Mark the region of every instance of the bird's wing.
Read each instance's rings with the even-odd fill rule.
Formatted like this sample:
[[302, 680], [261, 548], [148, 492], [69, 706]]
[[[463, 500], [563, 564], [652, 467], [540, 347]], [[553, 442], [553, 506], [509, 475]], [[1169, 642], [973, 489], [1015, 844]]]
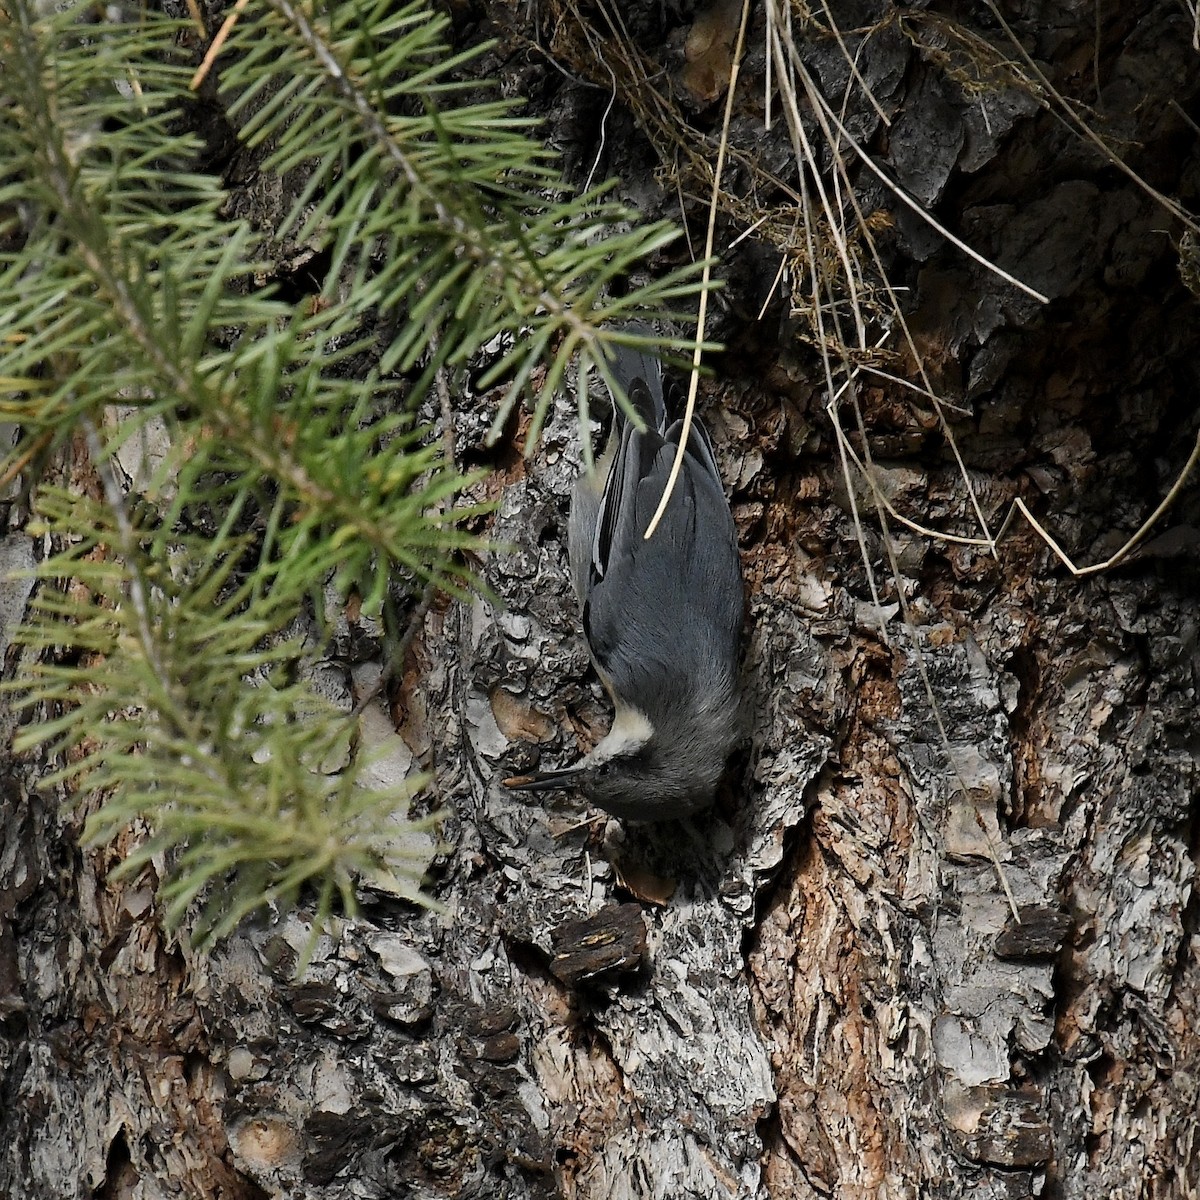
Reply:
[[591, 581], [593, 585], [605, 576], [615, 549], [630, 544], [637, 535], [634, 529], [638, 493], [648, 473], [654, 470], [654, 457], [662, 443], [661, 435], [653, 430], [641, 432], [626, 422], [620, 433], [620, 442], [606, 480], [597, 515], [592, 548]]
[[[720, 477], [710, 439], [704, 424], [697, 417], [692, 420], [689, 434], [688, 455], [695, 460], [697, 466], [720, 486]], [[674, 420], [665, 433], [665, 439], [677, 447], [683, 428], [683, 419]]]
[[[648, 428], [662, 431], [666, 423], [666, 413], [663, 392], [662, 366], [659, 360], [642, 348], [615, 344], [609, 348], [608, 363], [613, 376]], [[642, 336], [653, 336], [653, 332], [648, 326], [636, 324], [626, 327], [626, 332]], [[614, 404], [615, 419], [619, 425], [625, 423], [623, 410]]]
[[676, 447], [653, 433], [639, 434], [631, 429], [613, 470], [638, 471], [637, 484], [611, 493], [608, 514], [598, 521], [597, 546], [604, 551], [603, 574], [595, 579], [584, 612], [585, 631], [595, 659], [616, 695], [641, 695], [657, 684], [670, 688], [672, 680], [701, 678], [729, 669], [736, 658], [742, 607], [742, 590], [732, 518], [714, 470], [689, 453], [663, 519], [650, 541], [643, 536], [663, 493]]
[[[653, 429], [640, 433], [627, 423], [621, 430], [619, 447], [610, 468], [595, 516], [590, 584], [604, 577], [616, 548], [633, 546], [636, 539], [642, 539], [665, 490], [683, 426], [682, 420], [675, 420], [664, 436]], [[705, 491], [715, 487], [720, 507], [725, 508], [719, 473], [706, 429], [697, 417], [691, 424], [687, 455], [676, 489], [682, 489], [699, 484]], [[645, 395], [643, 379], [634, 379], [631, 386], [631, 399]], [[647, 498], [651, 496], [649, 513], [640, 512]], [[636, 489], [630, 486], [632, 480], [638, 480]], [[633, 527], [640, 522], [640, 530]]]

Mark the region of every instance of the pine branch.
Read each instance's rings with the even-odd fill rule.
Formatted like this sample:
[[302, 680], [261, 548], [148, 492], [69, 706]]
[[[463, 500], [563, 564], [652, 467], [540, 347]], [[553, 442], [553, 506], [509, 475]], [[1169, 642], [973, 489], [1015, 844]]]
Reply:
[[[272, 147], [266, 163], [277, 171], [304, 169], [309, 181], [277, 236], [334, 245], [334, 269], [326, 281], [326, 295], [333, 295], [342, 263], [356, 253], [372, 267], [357, 289], [358, 299], [382, 310], [405, 309], [408, 320], [381, 358], [381, 370], [409, 371], [421, 360], [429, 363], [419, 386], [427, 386], [440, 366], [460, 366], [498, 339], [510, 347], [478, 381], [482, 388], [509, 381], [492, 429], [497, 435], [538, 366], [548, 359], [530, 434], [534, 439], [576, 353], [581, 377], [594, 367], [607, 377], [607, 349], [623, 336], [616, 327], [634, 316], [657, 312], [699, 289], [699, 267], [695, 263], [614, 296], [608, 287], [673, 242], [680, 232], [666, 221], [643, 227], [632, 210], [603, 200], [608, 184], [579, 197], [567, 195], [544, 149], [528, 139], [530, 121], [515, 114], [512, 104], [495, 101], [440, 107], [434, 102], [467, 91], [453, 73], [489, 46], [451, 57], [441, 41], [449, 21], [414, 2], [395, 14], [385, 2], [363, 10], [340, 4], [319, 20], [288, 0], [270, 0], [257, 19], [241, 22], [229, 45], [239, 56], [226, 69], [221, 83], [234, 117], [246, 115], [243, 137]], [[261, 103], [261, 70], [268, 54], [287, 91]], [[690, 342], [664, 340], [663, 346], [691, 350]], [[413, 75], [413, 61], [430, 63]], [[691, 313], [666, 313], [687, 321]]]
[[[204, 896], [197, 934], [219, 937], [256, 906], [314, 887], [322, 914], [337, 900], [353, 911], [355, 879], [374, 878], [415, 899], [422, 865], [398, 846], [395, 812], [406, 813], [423, 779], [386, 792], [373, 787], [356, 717], [323, 701], [307, 682], [306, 665], [323, 635], [317, 598], [330, 582], [378, 613], [398, 580], [456, 591], [473, 584], [460, 553], [478, 543], [463, 522], [485, 510], [460, 499], [471, 483], [412, 416], [431, 381], [503, 335], [513, 346], [482, 383], [508, 382], [496, 427], [541, 366], [536, 426], [579, 350], [581, 375], [620, 334], [605, 323], [656, 309], [696, 290], [696, 271], [680, 271], [612, 299], [607, 285], [637, 268], [676, 236], [667, 225], [636, 228], [629, 212], [596, 194], [567, 196], [550, 155], [529, 138], [531, 122], [503, 101], [472, 102], [455, 74], [469, 60], [442, 45], [445, 22], [421, 7], [334, 3], [318, 18], [284, 0], [245, 15], [228, 47], [221, 89], [246, 141], [270, 145], [266, 168], [306, 180], [284, 228], [270, 233], [325, 247], [331, 263], [319, 303], [298, 312], [257, 286], [267, 237], [225, 215], [221, 181], [194, 168], [200, 145], [186, 130], [187, 78], [179, 24], [149, 10], [135, 23], [95, 22], [89, 4], [57, 13], [31, 0], [2, 0], [5, 73], [0, 111], [0, 287], [11, 301], [0, 351], [0, 420], [16, 425], [20, 438], [0, 468], [6, 482], [43, 464], [71, 465], [72, 489], [36, 480], [34, 533], [56, 548], [38, 568], [39, 590], [17, 641], [26, 648], [18, 699], [39, 718], [24, 727], [16, 748], [56, 757], [61, 765], [48, 782], [103, 801], [86, 826], [88, 840], [103, 842], [138, 817], [155, 832], [119, 869], [126, 874], [165, 860], [171, 869], [161, 891], [170, 923], [179, 923]], [[162, 455], [130, 494], [118, 476], [117, 459], [154, 437]], [[379, 365], [365, 380], [344, 378], [345, 364], [358, 355]], [[381, 325], [398, 331], [387, 345], [374, 340]]]

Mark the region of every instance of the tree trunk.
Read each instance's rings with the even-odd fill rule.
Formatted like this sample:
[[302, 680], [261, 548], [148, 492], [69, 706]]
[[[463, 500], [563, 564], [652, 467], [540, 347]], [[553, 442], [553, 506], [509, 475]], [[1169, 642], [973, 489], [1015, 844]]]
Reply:
[[[567, 574], [564, 519], [579, 452], [568, 402], [526, 462], [521, 427], [486, 449], [491, 396], [460, 398], [460, 453], [493, 464], [494, 541], [516, 547], [484, 565], [503, 606], [446, 602], [425, 614], [390, 699], [369, 726], [394, 771], [426, 764], [447, 817], [430, 887], [442, 912], [370, 892], [358, 919], [334, 921], [302, 979], [292, 977], [309, 929], [305, 907], [247, 926], [206, 959], [163, 934], [152, 879], [109, 881], [123, 850], [80, 851], [81, 815], [37, 787], [41, 764], [8, 758], [0, 791], [0, 1194], [16, 1197], [579, 1197], [1157, 1197], [1200, 1194], [1200, 964], [1192, 886], [1197, 846], [1200, 472], [1136, 551], [1111, 570], [1074, 578], [1023, 518], [1010, 525], [996, 556], [878, 517], [866, 485], [845, 486], [821, 362], [771, 283], [781, 259], [767, 234], [724, 252], [749, 222], [717, 226], [725, 277], [716, 333], [730, 345], [701, 399], [739, 522], [747, 587], [746, 741], [712, 812], [692, 821], [644, 827], [598, 818], [569, 797], [528, 805], [497, 782], [539, 755], [556, 766], [596, 741], [611, 715], [582, 643]], [[1186, 277], [1196, 245], [1153, 195], [1072, 127], [1050, 95], [998, 72], [972, 87], [952, 16], [1019, 59], [984, 6], [897, 9], [865, 0], [836, 15], [887, 125], [855, 86], [837, 40], [793, 29], [805, 63], [878, 162], [974, 249], [1049, 298], [1036, 302], [942, 239], [865, 171], [856, 171], [923, 362], [951, 408], [945, 433], [929, 400], [876, 374], [858, 378], [862, 421], [879, 491], [912, 523], [979, 536], [953, 445], [993, 533], [1019, 496], [1081, 566], [1109, 558], [1167, 495], [1196, 440], [1200, 326]], [[623, 7], [630, 44], [681, 123], [666, 178], [655, 178], [656, 111], [631, 90], [610, 23], [551, 5], [539, 54], [521, 37], [527, 6], [492, 0], [486, 21], [502, 38], [488, 66], [530, 97], [581, 184], [594, 164], [653, 217], [707, 193], [700, 162], [714, 161], [737, 6], [719, 2], [679, 23], [656, 5]], [[1037, 66], [1151, 188], [1196, 207], [1199, 64], [1183, 5], [1034, 3], [1010, 19]], [[780, 110], [764, 130], [763, 14], [754, 10], [732, 124], [728, 192], [786, 211], [755, 169], [800, 187]], [[350, 625], [327, 666], [360, 692], [371, 676]], [[29, 587], [6, 579], [0, 605], [5, 645]], [[33, 546], [18, 529], [0, 545], [0, 567], [27, 565]], [[699, 254], [704, 200], [686, 210]], [[885, 368], [916, 380], [912, 359]]]

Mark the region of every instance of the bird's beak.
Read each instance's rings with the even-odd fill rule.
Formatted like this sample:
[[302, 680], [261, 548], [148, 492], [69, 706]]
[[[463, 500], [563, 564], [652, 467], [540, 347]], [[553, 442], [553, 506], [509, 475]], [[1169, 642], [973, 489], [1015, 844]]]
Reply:
[[504, 786], [512, 790], [539, 792], [569, 787], [574, 779], [581, 775], [584, 769], [581, 764], [572, 767], [520, 776], [511, 777], [502, 781]]

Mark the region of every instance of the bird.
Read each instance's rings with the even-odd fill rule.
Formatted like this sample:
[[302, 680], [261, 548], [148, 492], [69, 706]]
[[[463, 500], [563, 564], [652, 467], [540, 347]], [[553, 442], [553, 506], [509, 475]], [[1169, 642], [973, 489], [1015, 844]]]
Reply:
[[[655, 821], [689, 816], [710, 804], [738, 735], [740, 641], [744, 615], [744, 597], [736, 530], [707, 432], [698, 418], [691, 423], [683, 465], [660, 524], [648, 540], [644, 536], [663, 495], [683, 429], [683, 419], [670, 420], [664, 399], [661, 362], [639, 345], [614, 343], [606, 358], [610, 373], [639, 419], [634, 422], [614, 398], [613, 423], [606, 449], [591, 470], [584, 469], [574, 485], [568, 529], [569, 560], [589, 655], [616, 711], [609, 733], [573, 766], [504, 780], [509, 788], [533, 792], [576, 787], [589, 801], [620, 819]], [[627, 332], [645, 338], [652, 336], [647, 328], [634, 325]]]

